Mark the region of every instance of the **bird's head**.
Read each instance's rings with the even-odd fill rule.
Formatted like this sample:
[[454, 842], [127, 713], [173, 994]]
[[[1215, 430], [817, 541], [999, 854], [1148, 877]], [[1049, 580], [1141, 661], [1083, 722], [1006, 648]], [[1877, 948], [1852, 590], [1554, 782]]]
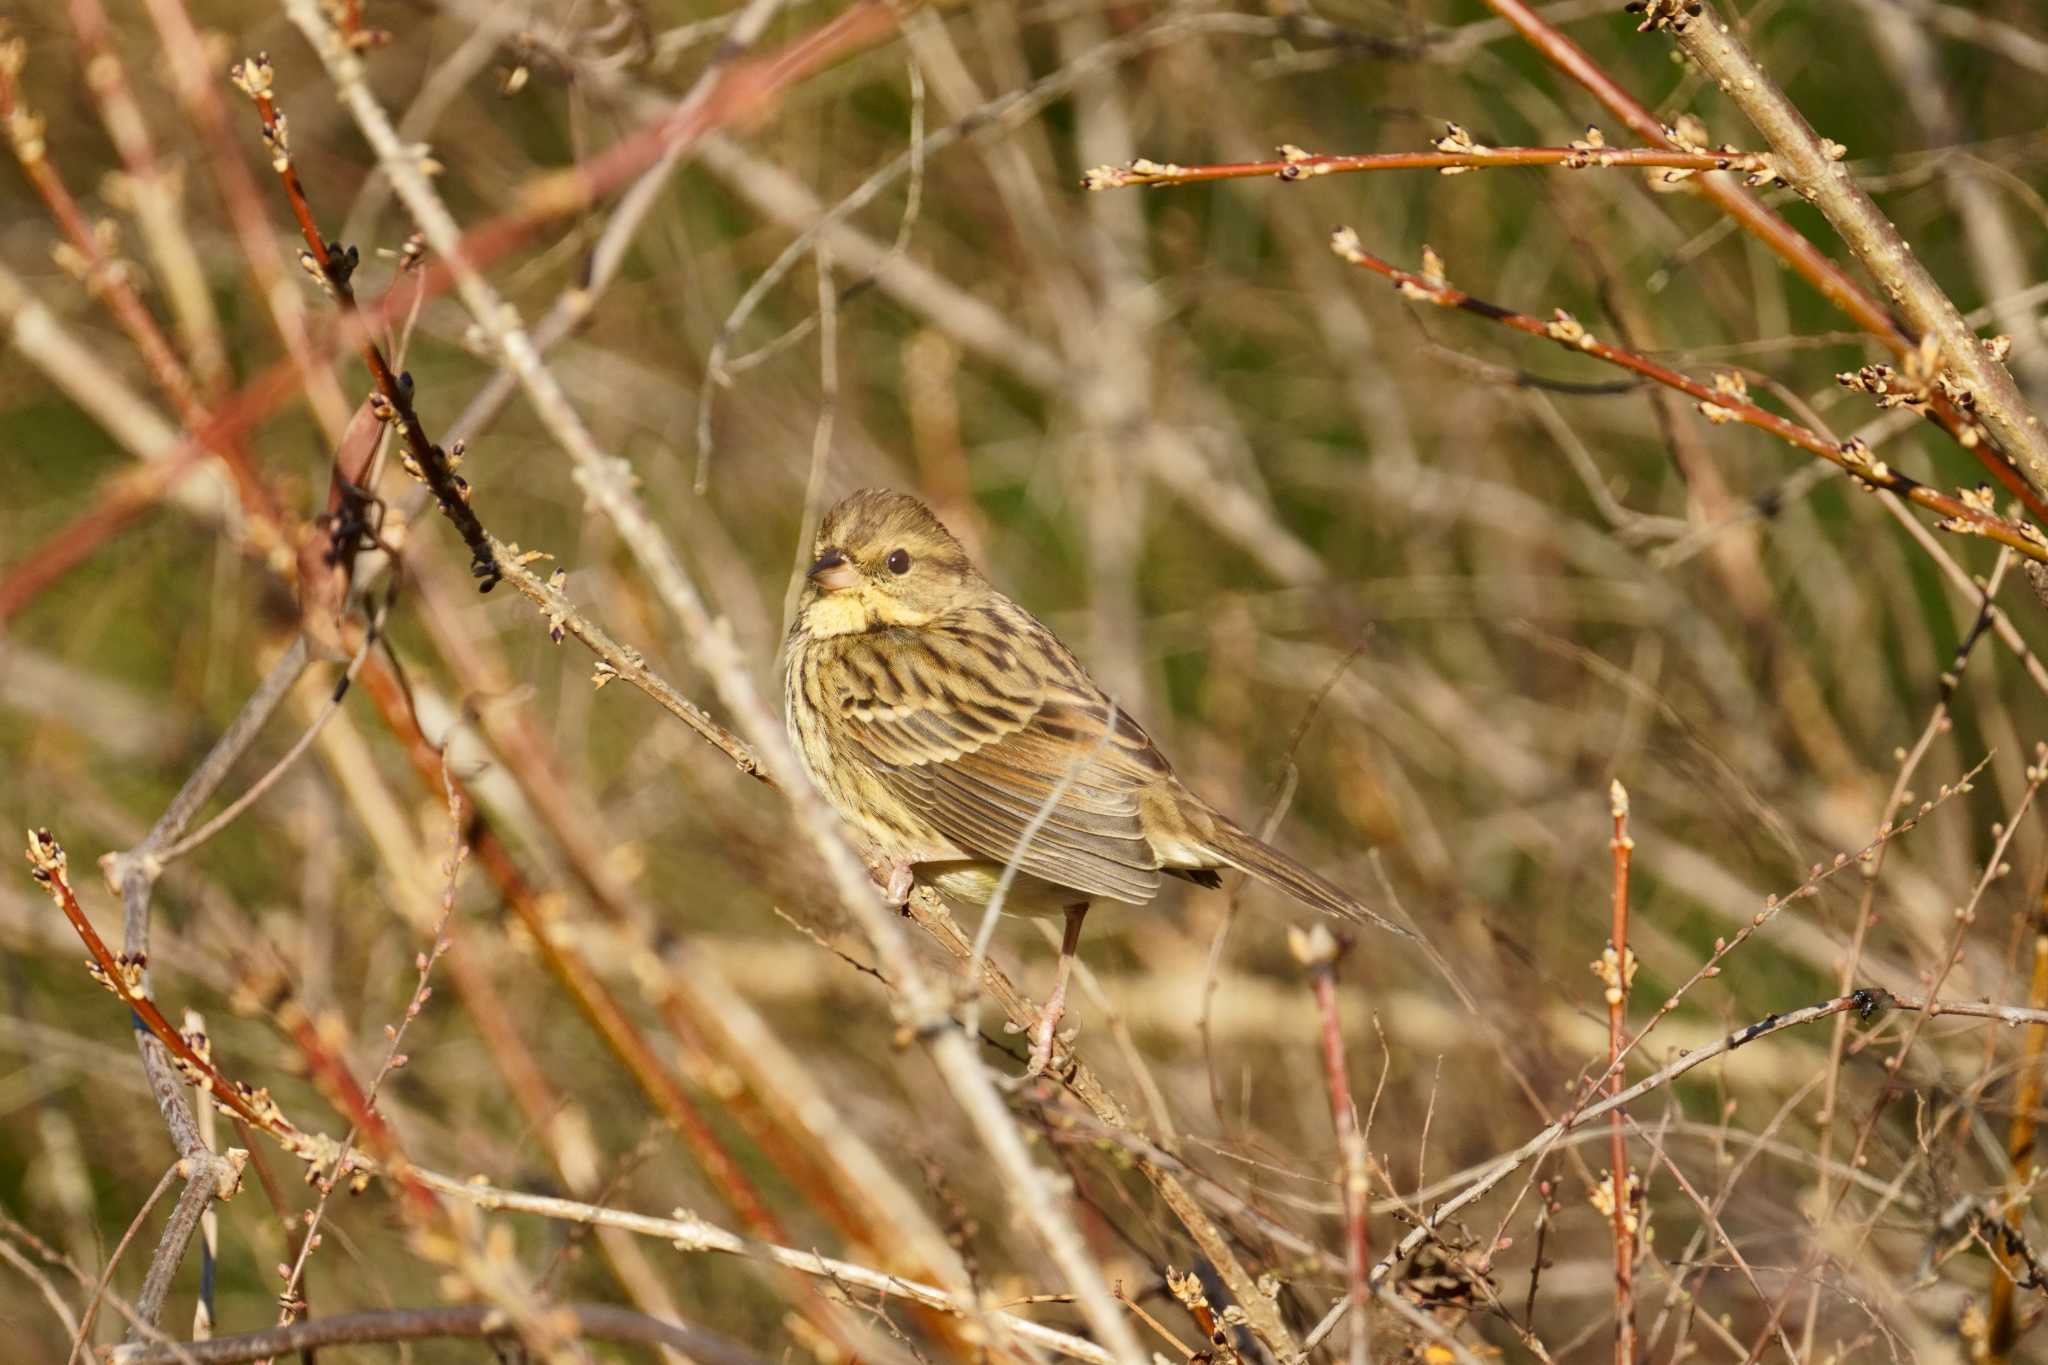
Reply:
[[800, 626], [815, 638], [894, 627], [919, 628], [952, 611], [982, 602], [991, 589], [954, 538], [923, 503], [913, 497], [888, 490], [863, 490], [849, 495], [828, 512], [820, 526], [799, 606]]

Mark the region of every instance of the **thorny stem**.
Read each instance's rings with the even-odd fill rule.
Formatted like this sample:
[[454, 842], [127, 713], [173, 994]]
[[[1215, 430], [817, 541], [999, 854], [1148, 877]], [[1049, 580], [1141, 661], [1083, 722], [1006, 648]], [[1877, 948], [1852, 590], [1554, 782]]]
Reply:
[[1387, 278], [1406, 297], [1473, 314], [1606, 362], [1687, 394], [1698, 401], [1702, 413], [1711, 422], [1735, 421], [1757, 428], [1840, 467], [1866, 488], [1881, 489], [1943, 516], [1938, 529], [1982, 536], [2039, 562], [2048, 562], [2048, 538], [2035, 526], [1996, 515], [1988, 488], [1953, 496], [1941, 493], [1876, 459], [1860, 441], [1837, 443], [1747, 400], [1746, 385], [1725, 375], [1712, 387], [1620, 346], [1600, 341], [1567, 313], [1557, 309], [1549, 322], [1487, 302], [1450, 286], [1433, 267], [1420, 273], [1403, 270], [1365, 251], [1351, 228], [1333, 233], [1331, 247], [1343, 260]]
[[[479, 591], [488, 592], [502, 577], [485, 530], [469, 505], [470, 486], [456, 471], [462, 450], [448, 451], [428, 439], [412, 402], [412, 382], [409, 373], [394, 373], [369, 325], [358, 330], [360, 353], [382, 402], [377, 415], [395, 425], [408, 450], [408, 469], [432, 490], [437, 503], [472, 552], [472, 574], [479, 580]], [[291, 209], [309, 249], [300, 261], [337, 300], [346, 316], [362, 324], [363, 316], [350, 281], [358, 261], [357, 249], [323, 238], [292, 159], [287, 122], [271, 96], [273, 73], [265, 53], [233, 67], [234, 82], [251, 99], [262, 122], [264, 139]]]

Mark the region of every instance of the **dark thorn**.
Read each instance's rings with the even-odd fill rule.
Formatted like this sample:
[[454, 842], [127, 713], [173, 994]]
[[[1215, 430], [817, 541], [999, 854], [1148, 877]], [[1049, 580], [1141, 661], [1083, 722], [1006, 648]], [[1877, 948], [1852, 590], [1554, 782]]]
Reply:
[[348, 692], [352, 681], [349, 676], [345, 674], [338, 681], [330, 699], [332, 704], [339, 704]]

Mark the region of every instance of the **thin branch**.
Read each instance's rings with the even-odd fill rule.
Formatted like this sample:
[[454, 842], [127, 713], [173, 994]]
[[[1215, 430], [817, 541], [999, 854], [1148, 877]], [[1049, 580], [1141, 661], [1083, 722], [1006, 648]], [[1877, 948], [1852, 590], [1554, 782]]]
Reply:
[[[111, 1355], [112, 1365], [235, 1365], [281, 1355], [307, 1353], [327, 1346], [409, 1342], [441, 1338], [477, 1338], [517, 1342], [518, 1332], [505, 1312], [487, 1304], [331, 1315], [291, 1326], [175, 1346], [122, 1346]], [[568, 1337], [670, 1347], [706, 1365], [759, 1365], [761, 1357], [703, 1329], [666, 1321], [610, 1304], [563, 1304], [548, 1308]]]
[[[299, 1152], [311, 1138], [288, 1120], [266, 1091], [228, 1080], [182, 1033], [172, 1027], [148, 992], [145, 955], [127, 954], [115, 957], [81, 908], [68, 878], [68, 856], [48, 830], [32, 830], [29, 835], [27, 854], [33, 877], [59, 906], [91, 954], [87, 967], [97, 982], [118, 996], [157, 1043], [167, 1051], [185, 1082], [205, 1089], [211, 1099], [247, 1123], [271, 1135], [290, 1150]], [[185, 1160], [211, 1157], [201, 1146], [196, 1152], [180, 1151]]]
[[189, 1179], [160, 1237], [158, 1249], [135, 1301], [135, 1312], [144, 1321], [153, 1323], [160, 1320], [164, 1306], [186, 1250], [199, 1228], [203, 1216], [221, 1190], [209, 1180]]
[[501, 579], [486, 532], [469, 504], [469, 484], [456, 472], [463, 455], [460, 445], [446, 450], [429, 439], [413, 406], [411, 374], [394, 372], [356, 300], [351, 280], [359, 258], [356, 248], [324, 239], [293, 162], [287, 121], [272, 98], [273, 72], [266, 53], [255, 58], [237, 63], [230, 72], [235, 83], [252, 102], [262, 123], [263, 139], [309, 251], [301, 255], [301, 265], [334, 296], [346, 317], [358, 324], [358, 348], [382, 404], [373, 406], [378, 417], [394, 426], [407, 447], [406, 470], [430, 488], [442, 513], [455, 527], [472, 554], [472, 572], [486, 593]]
[[[1373, 1266], [1371, 1282], [1379, 1283], [1458, 1212], [1486, 1194], [1570, 1131], [1650, 1093], [1702, 1064], [1785, 1029], [1807, 1024], [1852, 1010], [1867, 1017], [1889, 1007], [1915, 1009], [1916, 1002], [1901, 1000], [1878, 988], [1866, 988], [1782, 1014], [1774, 1014], [1711, 1044], [1681, 1054], [1647, 1078], [1559, 1119], [1504, 1156], [1454, 1196], [1439, 1205]], [[1302, 1340], [1309, 1349], [1323, 1342], [1341, 1321], [1349, 1307], [1349, 1299], [1341, 1300]], [[1943, 1009], [1961, 1014], [1961, 1007], [1944, 1002]], [[2042, 1021], [2048, 1021], [2048, 1011], [2040, 1011]]]
[[[1628, 946], [1629, 878], [1633, 841], [1628, 831], [1629, 799], [1618, 778], [1611, 783], [1613, 883], [1611, 931], [1607, 948], [1594, 970], [1603, 980], [1609, 1023], [1609, 1066], [1611, 1094], [1620, 1092], [1624, 1078], [1619, 1063], [1624, 1044], [1628, 992], [1635, 972], [1635, 960]], [[1610, 1113], [1610, 1181], [1607, 1194], [1614, 1242], [1616, 1312], [1614, 1358], [1617, 1365], [1632, 1365], [1636, 1355], [1634, 1284], [1638, 1203], [1635, 1180], [1629, 1168], [1625, 1138], [1627, 1116], [1619, 1106]]]
[[[951, 1315], [976, 1316], [981, 1310], [971, 1297], [808, 1250], [750, 1240], [686, 1212], [663, 1218], [562, 1198], [509, 1190], [420, 1168], [418, 1175], [429, 1188], [487, 1210], [523, 1213], [577, 1224], [610, 1227], [668, 1242], [678, 1251], [749, 1257], [808, 1276], [826, 1279], [840, 1285], [915, 1302]], [[1101, 1346], [1005, 1313], [987, 1314], [1018, 1340], [1096, 1365], [1109, 1365], [1114, 1358]]]
[[1371, 1164], [1350, 1089], [1337, 988], [1337, 965], [1345, 949], [1327, 927], [1319, 922], [1305, 932], [1297, 928], [1290, 931], [1289, 943], [1295, 959], [1307, 969], [1320, 1023], [1320, 1038], [1325, 1085], [1341, 1158], [1340, 1185], [1344, 1215], [1346, 1300], [1354, 1310], [1349, 1356], [1350, 1365], [1368, 1365], [1372, 1354], [1371, 1315], [1363, 1310], [1370, 1291], [1367, 1280], [1370, 1251], [1368, 1220]]
[[1940, 493], [1875, 458], [1861, 441], [1833, 442], [1806, 427], [1749, 402], [1746, 387], [1737, 377], [1723, 376], [1711, 387], [1625, 348], [1598, 340], [1569, 314], [1557, 309], [1548, 322], [1477, 298], [1451, 286], [1441, 277], [1440, 264], [1427, 259], [1422, 273], [1403, 270], [1363, 250], [1356, 233], [1344, 227], [1332, 235], [1331, 248], [1344, 260], [1388, 279], [1406, 297], [1473, 314], [1622, 368], [1684, 393], [1698, 401], [1703, 416], [1715, 423], [1734, 421], [1757, 428], [1843, 469], [1866, 487], [1885, 490], [1942, 516], [1938, 529], [1983, 536], [2037, 561], [2048, 562], [2048, 537], [2031, 523], [2014, 521], [1996, 514], [1989, 489], [1967, 490], [1955, 496]]
[[[103, 1265], [81, 1317], [72, 1327], [72, 1347], [66, 1365], [76, 1361], [81, 1351], [87, 1350], [99, 1306], [104, 1299], [115, 1269], [139, 1229], [173, 1182], [181, 1175], [180, 1162], [168, 1167], [156, 1186], [140, 1207]], [[186, 1195], [199, 1186], [197, 1181], [186, 1185]], [[160, 1291], [156, 1297], [157, 1313], [161, 1311], [162, 1295]], [[148, 1287], [145, 1283], [145, 1297], [137, 1300], [138, 1312], [147, 1295]], [[167, 1226], [163, 1240], [170, 1239], [171, 1229]], [[154, 1261], [151, 1267], [151, 1278], [157, 1273]]]
[[1644, 26], [1669, 29], [1679, 46], [1772, 144], [1776, 174], [1823, 214], [1920, 337], [1933, 337], [1939, 348], [1939, 380], [1946, 398], [1965, 414], [1982, 421], [2005, 454], [2020, 466], [2036, 489], [2048, 488], [2048, 437], [2007, 370], [1975, 332], [1896, 228], [1846, 171], [1843, 144], [1820, 137], [1733, 30], [1711, 6], [1654, 4]]
[[[1755, 173], [1765, 162], [1759, 154], [1731, 150], [1697, 151], [1662, 148], [1611, 148], [1589, 137], [1585, 145], [1488, 147], [1472, 144], [1463, 130], [1454, 125], [1436, 152], [1395, 152], [1340, 155], [1314, 154], [1289, 145], [1277, 160], [1185, 166], [1141, 158], [1120, 166], [1099, 166], [1084, 172], [1080, 186], [1091, 191], [1138, 186], [1151, 187], [1183, 185], [1233, 179], [1271, 177], [1288, 183], [1334, 174], [1399, 170], [1434, 169], [1446, 174], [1484, 168], [1529, 167], [1664, 169], [1688, 173], [1735, 170]], [[1461, 142], [1456, 150], [1443, 144]]]
[[[320, 57], [343, 100], [429, 242], [455, 273], [458, 291], [494, 345], [513, 367], [538, 416], [577, 466], [576, 478], [596, 510], [610, 519], [684, 633], [753, 750], [767, 757], [769, 769], [798, 770], [782, 726], [754, 685], [752, 669], [727, 628], [717, 621], [638, 496], [627, 463], [602, 451], [554, 376], [542, 364], [529, 334], [510, 320], [497, 292], [462, 255], [461, 231], [368, 88], [360, 61], [336, 35], [315, 0], [289, 0], [287, 12]], [[1022, 1136], [966, 1036], [950, 1019], [950, 994], [933, 982], [914, 955], [898, 917], [884, 905], [821, 795], [807, 783], [783, 787], [805, 836], [823, 858], [839, 901], [863, 928], [904, 997], [912, 1033], [924, 1043], [936, 1067], [1005, 1175], [1009, 1197], [1059, 1267], [1091, 1325], [1120, 1361], [1143, 1361], [1135, 1336], [1059, 1195], [1026, 1149]]]
[[[2004, 1227], [2019, 1235], [2024, 1205], [2017, 1198], [2030, 1184], [2034, 1175], [2037, 1116], [2042, 1097], [2044, 1056], [2048, 1056], [2048, 1026], [2032, 1025], [2026, 1030], [2021, 1049], [2005, 1148], [2012, 1167], [2006, 1181], [2008, 1195], [2014, 1197], [2013, 1207], [2002, 1217]], [[1982, 1358], [1991, 1365], [2002, 1365], [2010, 1356], [2022, 1329], [2016, 1310], [2016, 1278], [2026, 1270], [2015, 1246], [2005, 1238], [1993, 1239], [1995, 1266], [1991, 1278]], [[2028, 1003], [2031, 1008], [2048, 1008], [2048, 904], [2036, 902], [2031, 915], [2032, 960]]]
[[[1689, 183], [1734, 222], [1766, 245], [1830, 302], [1901, 357], [1912, 354], [1918, 343], [1881, 304], [1813, 244], [1733, 177], [1716, 173], [1697, 176]], [[1581, 48], [1523, 0], [1486, 0], [1490, 7], [1516, 29], [1539, 53], [1592, 94], [1646, 144], [1676, 147], [1672, 130], [1609, 75]], [[2005, 454], [1979, 438], [1971, 418], [1938, 395], [1931, 415], [1996, 477], [2024, 501], [2034, 515], [2048, 520], [2048, 504]]]

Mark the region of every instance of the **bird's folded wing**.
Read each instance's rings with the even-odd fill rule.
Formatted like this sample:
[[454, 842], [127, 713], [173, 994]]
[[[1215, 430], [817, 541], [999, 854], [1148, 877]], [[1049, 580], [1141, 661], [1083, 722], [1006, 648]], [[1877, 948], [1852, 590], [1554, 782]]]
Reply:
[[864, 637], [844, 672], [853, 690], [842, 702], [845, 733], [869, 755], [881, 780], [949, 839], [970, 852], [1089, 895], [1131, 902], [1150, 901], [1160, 885], [1159, 863], [1140, 824], [1140, 787], [1160, 769], [1151, 741], [1065, 660], [1027, 660], [1000, 638], [975, 633], [926, 630]]

